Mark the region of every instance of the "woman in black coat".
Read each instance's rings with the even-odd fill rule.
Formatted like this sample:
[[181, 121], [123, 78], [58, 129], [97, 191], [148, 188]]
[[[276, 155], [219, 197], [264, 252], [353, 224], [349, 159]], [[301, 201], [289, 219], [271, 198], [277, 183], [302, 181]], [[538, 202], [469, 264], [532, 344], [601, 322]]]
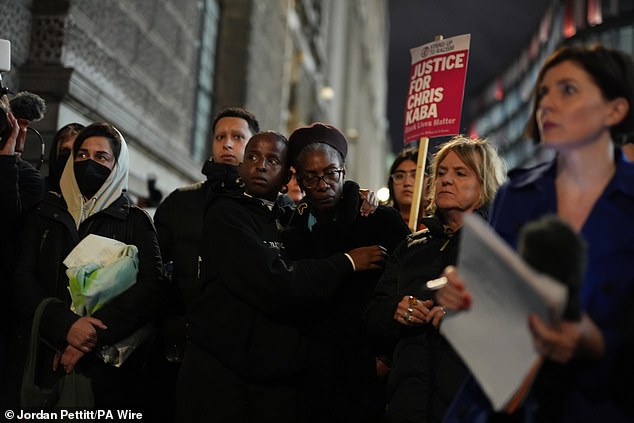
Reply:
[[[307, 196], [295, 207], [284, 235], [285, 246], [290, 255], [296, 259], [328, 257], [333, 254], [368, 245], [381, 245], [389, 255], [410, 231], [396, 210], [390, 207], [380, 206], [369, 216], [359, 212], [358, 184], [345, 180], [345, 159], [349, 143], [340, 129], [328, 124], [316, 122], [310, 125], [298, 128], [289, 136], [290, 157], [297, 171], [297, 179]], [[382, 268], [348, 275], [341, 287], [332, 298], [313, 314], [311, 324], [309, 360], [302, 389], [302, 422], [357, 422], [368, 423], [381, 421], [385, 410], [383, 368], [366, 335], [363, 316], [371, 294], [382, 273]]]
[[[162, 265], [155, 231], [150, 218], [145, 212], [133, 205], [126, 195], [129, 161], [126, 143], [117, 129], [106, 123], [95, 123], [82, 130], [75, 140], [73, 154], [68, 160], [60, 181], [61, 195], [52, 192], [29, 214], [24, 237], [24, 246], [15, 281], [18, 304], [25, 319], [31, 316], [41, 300], [47, 297], [58, 297], [63, 303], [47, 305], [42, 317], [40, 334], [47, 343], [56, 349], [44, 360], [40, 360], [38, 371], [44, 380], [53, 380], [64, 371], [68, 373], [74, 369], [91, 378], [94, 392], [96, 408], [117, 408], [138, 406], [135, 390], [143, 354], [133, 353], [121, 367], [105, 364], [100, 354], [104, 346], [110, 346], [127, 337], [153, 320], [162, 305], [164, 287], [162, 277]], [[63, 261], [75, 246], [90, 233], [137, 246], [138, 252], [138, 273], [136, 283], [88, 317], [80, 317], [70, 310], [71, 300], [68, 289], [68, 279]], [[51, 368], [57, 369], [54, 376], [49, 373]]]
[[484, 141], [457, 137], [442, 146], [433, 159], [430, 189], [431, 216], [422, 220], [426, 228], [409, 236], [396, 249], [389, 261], [383, 276], [376, 287], [367, 312], [369, 335], [386, 354], [392, 356], [392, 367], [388, 382], [388, 420], [392, 422], [440, 422], [453, 397], [467, 375], [467, 369], [460, 358], [437, 330], [446, 311], [432, 302], [434, 280], [439, 277], [447, 266], [457, 262], [459, 239], [463, 218], [467, 213], [485, 210], [503, 179], [503, 166], [494, 149]]

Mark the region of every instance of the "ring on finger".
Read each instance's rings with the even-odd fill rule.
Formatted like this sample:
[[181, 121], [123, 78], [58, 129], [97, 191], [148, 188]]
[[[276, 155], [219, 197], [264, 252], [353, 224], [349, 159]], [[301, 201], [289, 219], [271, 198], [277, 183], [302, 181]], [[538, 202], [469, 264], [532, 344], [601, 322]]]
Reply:
[[415, 306], [419, 303], [418, 302], [417, 298], [413, 296], [409, 296], [409, 304], [410, 308]]
[[443, 316], [447, 314], [447, 312], [446, 307], [441, 305], [440, 307], [442, 311], [443, 315]]

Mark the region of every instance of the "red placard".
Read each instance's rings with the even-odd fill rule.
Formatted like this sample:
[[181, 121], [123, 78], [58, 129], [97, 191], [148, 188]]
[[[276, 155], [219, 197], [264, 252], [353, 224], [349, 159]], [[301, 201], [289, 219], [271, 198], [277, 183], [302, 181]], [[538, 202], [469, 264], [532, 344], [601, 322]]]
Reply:
[[412, 63], [405, 112], [404, 137], [406, 144], [422, 137], [433, 137], [459, 134], [459, 129], [467, 67], [470, 39], [470, 33], [454, 37], [436, 41], [411, 49]]

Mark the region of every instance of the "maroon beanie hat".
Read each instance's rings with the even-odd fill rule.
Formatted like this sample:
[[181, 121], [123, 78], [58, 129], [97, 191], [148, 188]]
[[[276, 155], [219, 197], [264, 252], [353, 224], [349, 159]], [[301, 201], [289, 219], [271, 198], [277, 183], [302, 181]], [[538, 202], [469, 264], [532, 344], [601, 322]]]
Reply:
[[310, 144], [317, 143], [324, 143], [329, 145], [339, 152], [345, 161], [348, 148], [348, 143], [346, 138], [340, 130], [331, 125], [319, 122], [316, 122], [308, 126], [300, 127], [294, 130], [289, 137], [289, 156], [290, 164], [297, 167], [297, 158], [303, 148]]

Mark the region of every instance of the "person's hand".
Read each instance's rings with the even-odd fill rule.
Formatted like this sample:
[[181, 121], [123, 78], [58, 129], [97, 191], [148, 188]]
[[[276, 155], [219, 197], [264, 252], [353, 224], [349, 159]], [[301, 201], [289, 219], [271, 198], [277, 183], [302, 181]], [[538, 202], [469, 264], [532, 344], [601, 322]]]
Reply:
[[376, 370], [377, 375], [381, 380], [389, 375], [391, 369], [388, 363], [386, 363], [381, 357], [377, 357], [375, 358]]
[[23, 153], [26, 140], [27, 132], [29, 125], [29, 120], [20, 118], [22, 119], [17, 119], [17, 124], [19, 129], [16, 141], [15, 152], [19, 154]]
[[605, 353], [605, 340], [602, 332], [587, 314], [583, 314], [580, 320], [575, 322], [565, 321], [553, 326], [547, 324], [537, 316], [533, 315], [529, 316], [529, 327], [533, 336], [533, 340], [536, 350], [545, 357], [556, 362], [565, 363], [574, 357], [590, 360], [601, 359]]
[[471, 294], [467, 290], [463, 281], [458, 274], [456, 268], [452, 266], [448, 266], [443, 273], [443, 276], [447, 278], [447, 283], [435, 292], [435, 301], [440, 307], [444, 307], [444, 310], [450, 310], [455, 311], [462, 310], [466, 310], [470, 308], [472, 300]]
[[439, 329], [441, 323], [447, 312], [445, 306], [436, 305], [432, 307], [427, 316], [427, 321], [433, 325], [437, 329]]
[[66, 335], [66, 339], [69, 344], [81, 351], [85, 353], [91, 351], [95, 346], [97, 342], [97, 334], [95, 328], [106, 329], [108, 328], [101, 320], [91, 317], [80, 317], [71, 327]]
[[58, 364], [62, 363], [61, 364], [67, 374], [70, 374], [73, 370], [78, 361], [86, 354], [70, 345], [67, 345], [64, 351], [60, 356], [59, 352], [55, 354], [53, 366], [53, 371], [57, 370]]
[[360, 209], [360, 216], [368, 216], [374, 213], [378, 206], [379, 202], [375, 192], [371, 191], [367, 189], [359, 189], [359, 194], [361, 198], [362, 202]]
[[386, 258], [387, 258], [387, 250], [383, 247], [379, 245], [372, 245], [374, 246], [361, 247], [348, 251], [348, 255], [352, 258], [355, 266], [355, 271], [359, 271], [382, 268]]
[[428, 315], [433, 305], [433, 300], [420, 300], [410, 295], [404, 296], [398, 304], [393, 317], [399, 323], [410, 326], [419, 326], [428, 323]]
[[0, 155], [14, 155], [16, 150], [16, 146], [18, 135], [18, 133], [20, 130], [17, 120], [11, 112], [6, 114], [8, 120], [12, 127], [11, 131], [6, 140], [3, 140], [4, 144], [0, 150]]
[[575, 356], [582, 336], [582, 331], [578, 322], [563, 321], [556, 326], [550, 326], [543, 321], [539, 316], [533, 314], [529, 316], [529, 325], [533, 338], [533, 342], [537, 352], [553, 361], [560, 363], [566, 363]]

